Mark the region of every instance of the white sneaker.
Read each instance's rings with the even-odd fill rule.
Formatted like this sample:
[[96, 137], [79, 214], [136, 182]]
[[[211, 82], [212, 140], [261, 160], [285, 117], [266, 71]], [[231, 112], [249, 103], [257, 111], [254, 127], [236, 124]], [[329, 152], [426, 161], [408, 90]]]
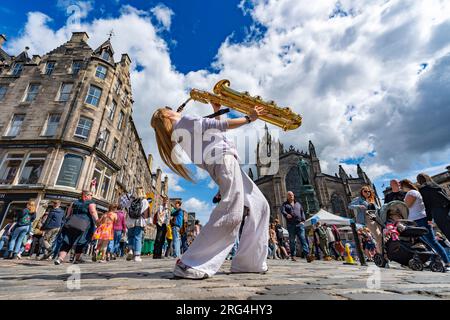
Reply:
[[173, 273], [175, 277], [181, 278], [192, 279], [205, 279], [209, 277], [208, 274], [205, 273], [201, 271], [197, 270], [182, 263], [180, 259], [178, 259], [175, 266]]
[[142, 258], [139, 256], [135, 256], [134, 258], [134, 262], [142, 262]]

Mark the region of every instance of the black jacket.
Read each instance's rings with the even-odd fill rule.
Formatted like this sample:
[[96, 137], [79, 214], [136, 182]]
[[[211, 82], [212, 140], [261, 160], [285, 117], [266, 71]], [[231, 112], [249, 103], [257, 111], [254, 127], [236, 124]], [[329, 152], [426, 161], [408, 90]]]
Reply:
[[400, 201], [404, 201], [406, 194], [407, 193], [403, 191], [399, 191], [397, 192], [392, 192], [386, 195], [384, 202], [386, 204], [387, 204], [391, 202], [396, 200]]
[[432, 221], [432, 213], [433, 209], [438, 208], [450, 208], [450, 197], [446, 193], [443, 188], [436, 184], [426, 184], [420, 187], [419, 191], [422, 196], [426, 211], [428, 221]]

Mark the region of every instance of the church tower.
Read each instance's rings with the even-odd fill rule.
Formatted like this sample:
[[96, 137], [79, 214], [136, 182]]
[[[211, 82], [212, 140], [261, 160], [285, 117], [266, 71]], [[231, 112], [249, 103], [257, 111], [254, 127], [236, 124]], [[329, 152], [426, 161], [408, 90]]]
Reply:
[[313, 177], [316, 175], [321, 173], [320, 161], [319, 160], [316, 153], [315, 147], [312, 142], [313, 141], [309, 141], [309, 153], [311, 161], [311, 165], [313, 170]]
[[257, 144], [257, 172], [258, 178], [267, 175], [273, 175], [270, 170], [272, 164], [270, 159], [275, 156], [278, 160], [279, 152], [279, 147], [270, 134], [266, 123], [264, 128], [265, 132], [263, 137]]

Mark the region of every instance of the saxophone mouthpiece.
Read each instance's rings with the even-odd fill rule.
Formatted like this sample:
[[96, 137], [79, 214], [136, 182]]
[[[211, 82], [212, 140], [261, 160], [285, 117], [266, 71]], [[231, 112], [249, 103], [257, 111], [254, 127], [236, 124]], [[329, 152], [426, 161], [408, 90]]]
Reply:
[[191, 98], [190, 98], [186, 100], [183, 104], [178, 107], [177, 112], [181, 113], [189, 101], [193, 99]]

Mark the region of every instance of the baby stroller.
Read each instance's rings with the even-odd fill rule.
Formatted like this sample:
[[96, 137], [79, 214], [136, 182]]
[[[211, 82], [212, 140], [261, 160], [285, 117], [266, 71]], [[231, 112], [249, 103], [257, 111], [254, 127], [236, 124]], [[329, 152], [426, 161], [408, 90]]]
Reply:
[[388, 261], [394, 261], [415, 271], [422, 271], [425, 267], [429, 268], [432, 272], [445, 272], [446, 269], [439, 255], [426, 242], [421, 239], [422, 236], [428, 233], [428, 229], [421, 227], [417, 227], [414, 221], [407, 220], [409, 210], [404, 202], [398, 201], [394, 201], [384, 206], [372, 218], [382, 227], [382, 254], [377, 253], [374, 257], [375, 264], [379, 267], [385, 267]]

